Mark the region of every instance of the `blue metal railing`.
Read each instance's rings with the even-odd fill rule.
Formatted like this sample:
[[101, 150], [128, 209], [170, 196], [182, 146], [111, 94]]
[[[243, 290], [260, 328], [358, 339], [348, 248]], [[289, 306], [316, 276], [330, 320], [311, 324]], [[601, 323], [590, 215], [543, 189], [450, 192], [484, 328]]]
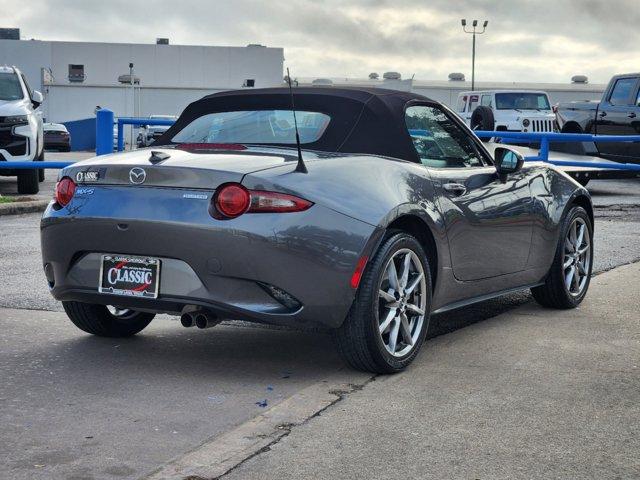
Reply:
[[176, 120], [162, 119], [141, 118], [125, 117], [120, 117], [117, 121], [117, 151], [124, 151], [124, 125], [126, 124], [135, 126], [152, 125], [164, 126], [165, 125], [170, 126], [174, 124]]
[[540, 142], [539, 151], [537, 156], [526, 156], [525, 161], [542, 161], [560, 166], [570, 166], [600, 168], [640, 171], [640, 165], [627, 163], [569, 160], [565, 160], [549, 159], [550, 143], [579, 142], [595, 142], [599, 143], [624, 142], [640, 142], [640, 135], [600, 135], [565, 133], [541, 132], [516, 132], [494, 131], [473, 131], [479, 138], [498, 138], [516, 141], [533, 142]]

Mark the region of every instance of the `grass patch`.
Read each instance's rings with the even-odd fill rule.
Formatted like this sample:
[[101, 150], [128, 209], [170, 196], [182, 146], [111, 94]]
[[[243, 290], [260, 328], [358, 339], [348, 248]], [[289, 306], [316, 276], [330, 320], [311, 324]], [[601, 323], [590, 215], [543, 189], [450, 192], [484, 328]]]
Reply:
[[4, 204], [20, 202], [24, 202], [36, 200], [36, 198], [30, 197], [9, 197], [0, 195], [0, 204]]

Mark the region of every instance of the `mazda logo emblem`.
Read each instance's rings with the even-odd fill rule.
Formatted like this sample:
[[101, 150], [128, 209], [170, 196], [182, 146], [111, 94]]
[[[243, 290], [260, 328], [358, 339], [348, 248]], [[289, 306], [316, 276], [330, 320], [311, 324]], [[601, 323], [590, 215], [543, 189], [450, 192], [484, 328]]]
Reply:
[[139, 167], [135, 167], [130, 170], [129, 175], [129, 179], [131, 183], [136, 184], [142, 184], [146, 179], [146, 174], [145, 170]]

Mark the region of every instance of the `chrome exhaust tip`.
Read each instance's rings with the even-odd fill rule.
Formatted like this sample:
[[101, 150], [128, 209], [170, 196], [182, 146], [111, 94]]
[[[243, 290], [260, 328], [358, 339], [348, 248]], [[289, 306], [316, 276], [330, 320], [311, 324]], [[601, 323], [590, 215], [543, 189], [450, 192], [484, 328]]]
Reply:
[[193, 327], [195, 324], [194, 316], [190, 313], [185, 313], [181, 315], [180, 319], [182, 326], [186, 328]]
[[206, 311], [199, 311], [194, 315], [195, 319], [195, 325], [200, 329], [210, 328], [216, 326], [221, 320], [214, 314], [210, 312]]

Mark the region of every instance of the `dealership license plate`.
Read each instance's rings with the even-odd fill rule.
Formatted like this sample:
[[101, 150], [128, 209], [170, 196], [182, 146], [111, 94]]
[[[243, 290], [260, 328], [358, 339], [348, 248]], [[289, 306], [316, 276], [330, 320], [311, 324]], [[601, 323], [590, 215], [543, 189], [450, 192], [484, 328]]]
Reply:
[[159, 288], [160, 260], [155, 258], [120, 255], [102, 255], [99, 284], [99, 293], [147, 298], [157, 298]]

